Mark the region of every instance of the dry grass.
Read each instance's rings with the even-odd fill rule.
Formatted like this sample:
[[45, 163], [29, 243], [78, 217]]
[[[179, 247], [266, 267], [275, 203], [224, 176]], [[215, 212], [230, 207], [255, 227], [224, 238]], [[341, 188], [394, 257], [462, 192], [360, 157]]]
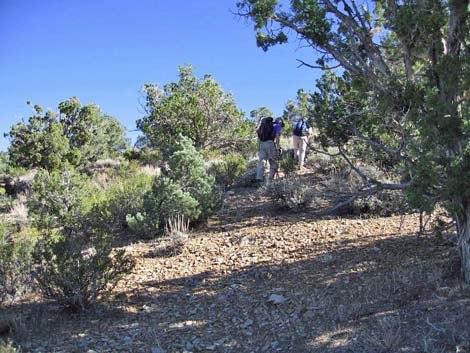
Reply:
[[401, 324], [399, 320], [389, 316], [385, 316], [377, 320], [376, 328], [367, 333], [365, 339], [371, 346], [376, 347], [377, 352], [392, 352], [396, 350], [401, 344], [404, 338], [402, 332]]
[[150, 176], [156, 176], [160, 175], [161, 171], [162, 170], [158, 167], [148, 164], [144, 165], [139, 167], [139, 171], [144, 174]]
[[25, 200], [22, 196], [20, 198], [13, 200], [10, 205], [7, 213], [0, 214], [0, 221], [10, 224], [21, 225], [25, 225], [29, 223], [28, 216], [28, 208]]

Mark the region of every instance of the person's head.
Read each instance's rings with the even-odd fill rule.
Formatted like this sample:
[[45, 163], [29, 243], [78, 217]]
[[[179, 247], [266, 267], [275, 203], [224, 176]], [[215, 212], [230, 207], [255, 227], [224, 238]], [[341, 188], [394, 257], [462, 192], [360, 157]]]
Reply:
[[267, 120], [265, 121], [269, 122], [273, 122], [274, 119], [272, 118], [274, 117], [268, 116], [264, 118]]
[[275, 120], [275, 122], [282, 126], [283, 128], [284, 124], [282, 117], [277, 117]]

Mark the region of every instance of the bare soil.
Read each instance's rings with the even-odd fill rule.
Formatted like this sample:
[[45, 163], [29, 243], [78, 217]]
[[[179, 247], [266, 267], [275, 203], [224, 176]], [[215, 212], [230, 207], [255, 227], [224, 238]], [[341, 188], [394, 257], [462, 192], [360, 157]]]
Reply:
[[418, 216], [411, 215], [382, 218], [312, 218], [308, 213], [293, 213], [282, 211], [256, 193], [256, 188], [243, 188], [228, 196], [222, 211], [192, 233], [189, 240], [179, 249], [168, 247], [165, 241], [131, 244], [125, 247], [138, 261], [132, 274], [120, 283], [111, 297], [92, 310], [79, 314], [66, 313], [54, 303], [35, 300], [23, 301], [8, 309], [17, 316], [13, 338], [25, 352], [248, 352], [470, 352], [470, 288], [462, 283], [459, 273], [458, 255], [453, 242], [431, 235], [418, 235]]

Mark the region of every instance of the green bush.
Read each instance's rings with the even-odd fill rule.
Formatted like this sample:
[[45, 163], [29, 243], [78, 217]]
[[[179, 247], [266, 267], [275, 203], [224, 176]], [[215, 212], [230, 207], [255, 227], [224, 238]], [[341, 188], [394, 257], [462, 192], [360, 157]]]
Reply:
[[287, 155], [280, 160], [279, 164], [280, 168], [284, 174], [285, 176], [289, 176], [295, 171], [297, 164], [296, 160], [291, 156], [289, 155]]
[[[200, 211], [200, 215], [196, 219], [205, 219], [213, 213], [221, 204], [221, 194], [215, 183], [214, 177], [208, 174], [204, 166], [204, 161], [201, 155], [192, 144], [190, 140], [181, 136], [175, 145], [174, 150], [168, 161], [168, 168], [163, 170], [162, 176], [170, 179], [176, 184], [180, 186], [183, 192], [186, 192], [198, 202]], [[188, 217], [192, 220], [195, 218]]]
[[24, 230], [16, 233], [9, 231], [5, 225], [0, 224], [0, 304], [8, 300], [12, 301], [17, 297], [31, 289], [32, 252], [37, 238], [37, 231], [31, 230]]
[[98, 297], [107, 293], [117, 281], [132, 268], [134, 262], [121, 251], [113, 251], [109, 229], [99, 224], [93, 210], [103, 196], [87, 177], [71, 170], [49, 172], [45, 171], [39, 172], [33, 183], [33, 194], [30, 201], [30, 212], [34, 223], [41, 232], [41, 238], [36, 245], [34, 252], [35, 271], [34, 276], [40, 290], [46, 297], [58, 300], [62, 304], [73, 309], [82, 309], [94, 303]]
[[34, 254], [36, 264], [35, 269], [35, 277], [39, 289], [45, 297], [56, 300], [64, 306], [73, 310], [82, 310], [96, 302], [99, 298], [109, 294], [114, 285], [126, 274], [130, 272], [134, 265], [134, 260], [125, 254], [124, 250], [113, 250], [110, 238], [103, 234], [94, 234], [78, 233], [65, 235], [58, 230], [48, 232], [43, 239], [38, 242]]
[[225, 189], [233, 185], [238, 178], [245, 173], [247, 168], [247, 164], [245, 158], [238, 154], [227, 154], [221, 162], [215, 163], [210, 167], [209, 172], [210, 175], [214, 176], [216, 183], [221, 186]]
[[91, 213], [92, 219], [96, 227], [112, 230], [122, 229], [128, 227], [127, 215], [134, 215], [143, 210], [144, 204], [144, 196], [151, 190], [153, 177], [136, 171], [133, 173], [126, 173], [115, 178], [104, 188], [96, 198], [96, 202], [93, 207]]
[[4, 152], [0, 152], [0, 175], [6, 173], [8, 168], [9, 159], [8, 154]]
[[28, 203], [29, 211], [33, 225], [39, 229], [52, 229], [60, 227], [64, 227], [66, 232], [69, 229], [77, 229], [82, 227], [87, 218], [86, 215], [90, 211], [93, 204], [93, 195], [96, 193], [87, 177], [71, 169], [67, 169], [60, 171], [50, 171], [40, 170], [34, 178], [32, 187], [33, 193]]
[[189, 139], [181, 137], [173, 147], [166, 166], [163, 170], [161, 175], [155, 178], [152, 189], [144, 198], [144, 207], [142, 211], [128, 216], [127, 221], [133, 230], [143, 232], [150, 236], [161, 230], [170, 217], [182, 216], [191, 221], [202, 220], [211, 215], [221, 204], [221, 194], [215, 184], [214, 178], [206, 173], [204, 166], [204, 161], [201, 155], [194, 147]]
[[145, 214], [137, 213], [136, 216], [129, 216], [127, 220], [134, 231], [150, 236], [154, 235], [159, 230], [163, 228], [167, 220], [172, 217], [181, 216], [194, 220], [200, 216], [201, 210], [198, 203], [188, 192], [184, 192], [181, 187], [168, 178], [167, 177], [157, 178], [152, 190], [145, 199], [144, 204]]
[[157, 164], [157, 162], [159, 158], [159, 152], [156, 150], [151, 150], [147, 148], [144, 148], [139, 150], [135, 148], [131, 148], [124, 151], [123, 155], [126, 160], [133, 161], [138, 161], [143, 164], [149, 164], [153, 165]]

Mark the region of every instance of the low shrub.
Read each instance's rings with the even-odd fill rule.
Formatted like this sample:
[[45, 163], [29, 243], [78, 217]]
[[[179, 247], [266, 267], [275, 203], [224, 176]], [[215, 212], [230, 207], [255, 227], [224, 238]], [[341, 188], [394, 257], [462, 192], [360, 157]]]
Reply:
[[109, 236], [102, 234], [91, 234], [79, 233], [65, 235], [58, 230], [54, 230], [45, 235], [43, 239], [39, 241], [34, 252], [35, 264], [35, 278], [39, 289], [44, 296], [55, 300], [71, 310], [82, 310], [94, 304], [99, 298], [108, 295], [119, 279], [130, 272], [134, 265], [134, 260], [125, 254], [125, 250], [113, 250]]
[[135, 148], [131, 148], [133, 149], [127, 149], [123, 154], [124, 158], [129, 161], [138, 161], [143, 164], [157, 165], [159, 158], [159, 152], [155, 150], [150, 150], [146, 148], [139, 150]]
[[134, 216], [131, 215], [126, 218], [131, 228], [134, 232], [138, 232], [142, 235], [153, 236], [164, 226], [168, 219], [180, 215], [192, 220], [196, 219], [200, 216], [201, 212], [198, 201], [187, 192], [183, 191], [180, 186], [167, 177], [156, 178], [152, 191], [146, 195], [144, 202], [144, 207], [145, 213], [138, 213]]
[[38, 233], [33, 229], [28, 229], [18, 232], [14, 232], [8, 229], [6, 225], [0, 224], [0, 304], [9, 301], [13, 301], [18, 297], [30, 290], [32, 281], [31, 273], [32, 267], [32, 253], [36, 242], [38, 238]]
[[286, 176], [290, 176], [296, 169], [297, 164], [296, 159], [289, 155], [286, 155], [281, 158], [279, 162], [279, 166], [281, 170], [284, 174]]
[[366, 214], [384, 217], [386, 217], [411, 211], [411, 210], [407, 203], [404, 193], [398, 190], [385, 190], [376, 194], [355, 200], [351, 206], [350, 212], [354, 214]]
[[339, 173], [343, 170], [349, 167], [347, 162], [340, 156], [333, 156], [320, 153], [310, 152], [306, 159], [306, 165], [314, 168], [325, 173]]
[[160, 232], [170, 217], [183, 216], [191, 221], [204, 220], [214, 212], [221, 204], [221, 194], [215, 183], [214, 177], [206, 173], [202, 156], [194, 147], [189, 139], [182, 137], [172, 147], [172, 152], [168, 159], [167, 165], [163, 168], [162, 173], [154, 179], [152, 190], [145, 195], [143, 210], [127, 217], [131, 229], [141, 232], [149, 232], [148, 236], [153, 236]]
[[247, 168], [247, 163], [245, 159], [242, 155], [236, 154], [229, 154], [224, 156], [223, 160], [215, 163], [210, 167], [209, 172], [210, 175], [214, 176], [216, 183], [221, 186], [225, 189], [233, 185], [239, 177], [245, 173]]
[[91, 215], [93, 222], [97, 228], [102, 228], [110, 230], [116, 230], [125, 228], [129, 226], [127, 220], [127, 215], [134, 215], [143, 210], [144, 204], [144, 196], [151, 190], [153, 177], [137, 171], [133, 174], [120, 177], [114, 179], [100, 192], [100, 196], [96, 198], [96, 201], [92, 208]]
[[97, 218], [94, 212], [94, 208], [102, 196], [88, 178], [72, 170], [48, 172], [44, 171], [38, 173], [33, 184], [33, 193], [30, 203], [30, 212], [34, 223], [42, 234], [34, 249], [34, 278], [40, 291], [45, 297], [57, 300], [64, 305], [75, 310], [83, 309], [94, 303], [101, 296], [105, 295], [122, 276], [130, 271], [134, 262], [121, 250], [113, 251], [109, 229], [97, 223]]
[[301, 180], [296, 178], [285, 178], [275, 180], [267, 184], [263, 188], [263, 192], [270, 198], [282, 206], [292, 210], [299, 210], [308, 206], [313, 199], [314, 195], [314, 192], [311, 187]]
[[94, 202], [94, 197], [96, 190], [87, 177], [71, 169], [59, 171], [53, 171], [49, 172], [44, 170], [39, 171], [35, 177], [32, 184], [33, 193], [28, 202], [29, 212], [33, 225], [39, 229], [52, 229], [64, 227], [66, 231], [69, 229], [76, 229], [84, 227], [87, 220], [87, 215], [91, 209]]

